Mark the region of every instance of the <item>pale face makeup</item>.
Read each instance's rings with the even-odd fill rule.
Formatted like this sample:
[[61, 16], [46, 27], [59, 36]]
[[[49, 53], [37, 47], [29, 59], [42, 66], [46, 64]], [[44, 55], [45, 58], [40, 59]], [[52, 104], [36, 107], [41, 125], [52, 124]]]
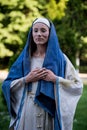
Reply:
[[37, 23], [33, 25], [33, 29], [32, 33], [33, 39], [37, 46], [38, 45], [45, 45], [43, 44], [47, 43], [49, 35], [49, 27], [46, 25], [42, 23]]

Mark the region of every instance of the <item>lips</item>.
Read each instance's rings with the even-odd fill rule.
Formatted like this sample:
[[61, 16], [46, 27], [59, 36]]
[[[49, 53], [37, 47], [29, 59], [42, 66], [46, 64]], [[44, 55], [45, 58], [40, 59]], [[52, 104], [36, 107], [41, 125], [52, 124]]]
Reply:
[[42, 41], [44, 39], [42, 38], [37, 38], [36, 40], [38, 41]]

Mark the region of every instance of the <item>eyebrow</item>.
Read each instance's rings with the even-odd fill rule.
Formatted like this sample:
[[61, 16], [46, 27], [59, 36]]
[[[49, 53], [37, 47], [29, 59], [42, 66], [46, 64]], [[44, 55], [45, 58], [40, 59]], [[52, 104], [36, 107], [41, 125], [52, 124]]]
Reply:
[[[39, 29], [47, 30], [47, 29], [43, 27]], [[36, 28], [33, 28], [33, 30], [38, 29], [38, 27], [34, 27]]]

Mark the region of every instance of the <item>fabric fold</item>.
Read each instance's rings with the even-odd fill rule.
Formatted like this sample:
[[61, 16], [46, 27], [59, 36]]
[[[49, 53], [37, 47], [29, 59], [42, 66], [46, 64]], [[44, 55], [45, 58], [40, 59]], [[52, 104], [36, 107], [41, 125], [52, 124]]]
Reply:
[[[6, 80], [3, 82], [2, 89], [7, 103], [8, 109], [11, 115], [12, 115], [11, 110], [10, 90], [10, 86], [12, 81], [19, 78], [26, 76], [30, 71], [30, 54], [29, 50], [30, 42], [31, 39], [30, 39], [32, 32], [32, 27], [31, 27], [26, 44], [24, 49], [16, 61], [11, 68], [8, 76]], [[66, 61], [62, 52], [59, 46], [58, 37], [57, 37], [55, 28], [52, 22], [51, 24], [50, 31], [50, 35], [48, 40], [46, 53], [43, 65], [46, 69], [52, 70], [51, 71], [58, 76], [63, 77], [64, 77], [65, 73], [66, 63]], [[42, 108], [48, 112], [56, 119], [58, 118], [57, 116], [55, 103], [54, 88], [54, 84], [51, 82], [47, 82], [43, 80], [39, 81], [35, 97], [35, 102], [39, 104]], [[32, 87], [31, 83], [25, 85], [27, 86], [29, 91], [31, 91], [31, 87]], [[56, 130], [60, 130], [60, 129], [58, 122], [55, 123], [57, 123], [55, 129]], [[59, 109], [58, 107], [57, 109]], [[59, 128], [57, 128], [58, 126]], [[19, 109], [20, 111], [20, 108]]]

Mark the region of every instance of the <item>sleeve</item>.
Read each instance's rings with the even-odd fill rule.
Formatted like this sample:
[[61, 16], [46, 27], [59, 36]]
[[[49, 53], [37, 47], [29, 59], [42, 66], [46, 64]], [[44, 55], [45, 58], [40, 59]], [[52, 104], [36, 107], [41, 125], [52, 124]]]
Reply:
[[58, 87], [59, 87], [59, 91], [60, 105], [61, 118], [62, 122], [62, 130], [72, 130], [73, 125], [73, 121], [77, 105], [80, 98], [82, 94], [83, 86], [83, 84], [80, 78], [79, 77], [79, 76], [72, 64], [69, 59], [65, 56], [67, 64], [66, 67], [65, 79], [61, 77], [57, 77], [59, 78], [59, 84], [55, 86]]
[[13, 111], [17, 114], [19, 106], [22, 96], [22, 95], [24, 88], [25, 84], [24, 83], [23, 78], [19, 78], [21, 79], [17, 79], [13, 81], [12, 82], [10, 87], [11, 97], [11, 106]]
[[65, 74], [65, 78], [59, 77], [58, 76], [59, 80], [60, 86], [66, 91], [72, 94], [77, 95], [81, 95], [82, 94], [83, 86], [82, 80], [80, 78], [77, 71], [76, 71], [74, 67], [70, 61], [67, 57], [68, 56], [64, 55], [66, 60], [66, 67]]
[[25, 83], [24, 78], [21, 78], [17, 79], [11, 82], [10, 91], [13, 92], [17, 91], [18, 90], [22, 88], [20, 87], [24, 87], [22, 86], [26, 84]]
[[10, 125], [10, 127], [14, 124], [16, 117], [17, 116], [21, 101], [23, 93], [24, 87], [25, 87], [25, 83], [23, 78], [18, 78], [20, 79], [17, 79], [11, 82], [10, 90], [11, 96], [10, 95], [11, 104], [11, 111], [12, 115]]

